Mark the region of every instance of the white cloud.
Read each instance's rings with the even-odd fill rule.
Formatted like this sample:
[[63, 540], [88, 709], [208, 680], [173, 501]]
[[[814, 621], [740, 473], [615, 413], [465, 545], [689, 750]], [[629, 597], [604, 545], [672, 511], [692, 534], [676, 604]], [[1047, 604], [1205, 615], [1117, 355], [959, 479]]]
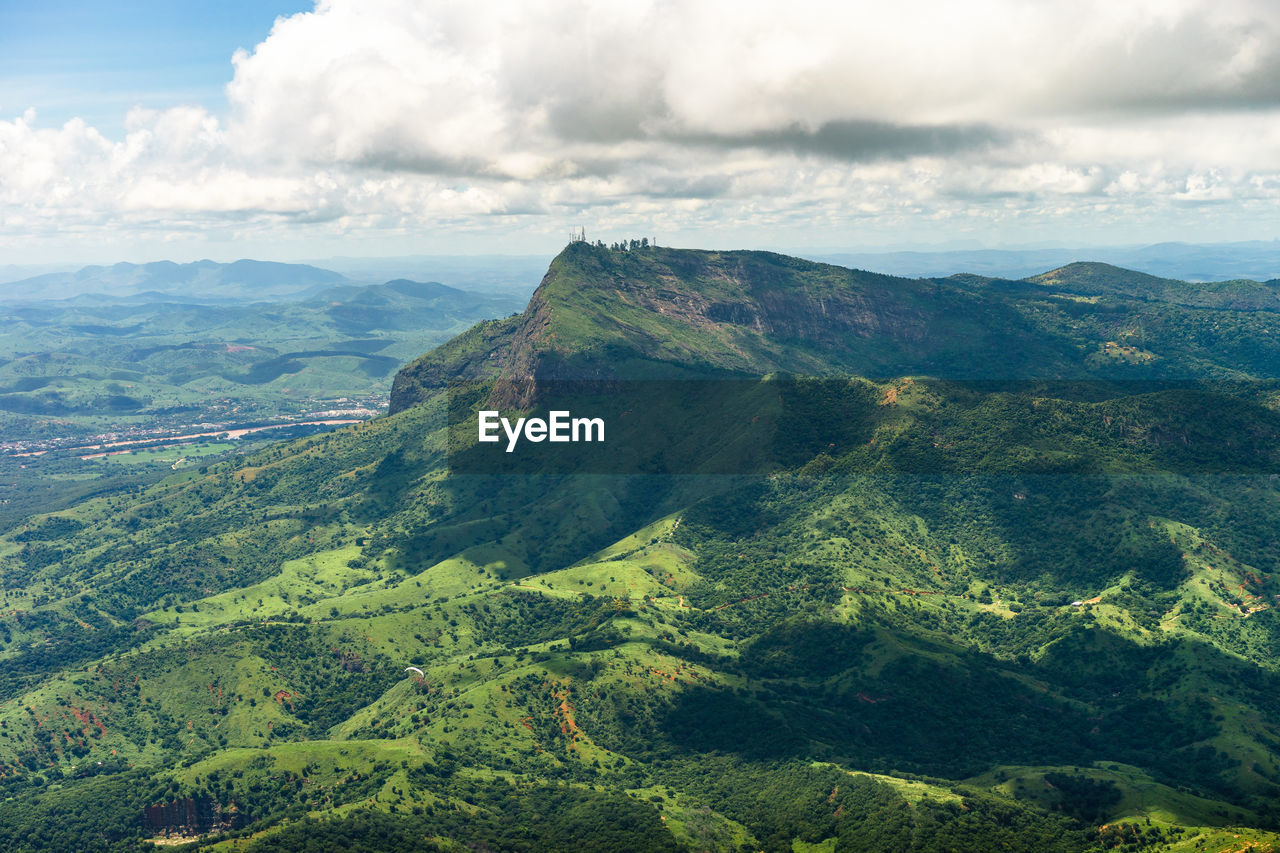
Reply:
[[715, 0], [590, 3], [561, 0], [515, 4], [497, 0], [426, 4], [404, 0], [324, 0], [316, 12], [287, 19], [251, 54], [239, 54], [229, 91], [243, 145], [314, 162], [532, 177], [564, 160], [621, 159], [620, 143], [659, 144], [693, 137], [734, 139], [777, 132], [812, 133], [831, 123], [851, 122], [934, 127], [956, 124], [1034, 125], [1045, 119], [1140, 109], [1155, 114], [1198, 108], [1275, 107], [1280, 100], [1280, 13], [1268, 3], [1079, 2], [1037, 3], [985, 0], [962, 4], [913, 0], [888, 5], [833, 2], [757, 3]]
[[1275, 199], [1280, 183], [1280, 10], [1271, 2], [1018, 2], [1014, 0], [772, 3], [719, 0], [650, 0], [646, 2], [321, 0], [314, 11], [279, 20], [263, 44], [233, 57], [226, 116], [192, 106], [129, 113], [123, 138], [110, 140], [82, 122], [41, 129], [32, 114], [0, 123], [0, 210], [12, 243], [42, 234], [179, 230], [327, 228], [329, 234], [465, 230], [508, 229], [513, 216], [526, 227], [560, 235], [566, 221], [640, 226], [651, 220], [668, 230], [772, 225], [840, 232], [864, 223], [967, 222], [990, 233], [1006, 220], [1097, 223], [1100, 204], [1114, 219], [1179, 203], [1230, 205], [1233, 199]]

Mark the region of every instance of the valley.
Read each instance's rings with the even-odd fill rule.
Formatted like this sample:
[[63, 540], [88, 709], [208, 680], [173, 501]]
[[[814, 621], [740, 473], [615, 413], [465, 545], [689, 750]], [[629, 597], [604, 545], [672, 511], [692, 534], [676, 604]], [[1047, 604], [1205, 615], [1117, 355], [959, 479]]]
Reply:
[[[311, 293], [291, 301], [259, 302], [244, 298], [244, 293], [290, 291], [264, 282], [298, 266], [241, 264], [91, 268], [56, 279], [79, 284], [119, 280], [134, 286], [192, 286], [180, 273], [206, 276], [208, 303], [152, 291], [139, 295], [83, 294], [64, 300], [12, 301], [0, 305], [0, 517], [9, 521], [69, 502], [93, 491], [152, 481], [185, 465], [201, 466], [281, 438], [300, 436], [373, 417], [386, 410], [391, 376], [402, 362], [481, 319], [517, 310], [524, 302], [508, 295], [472, 293], [437, 284], [396, 280], [383, 285], [352, 285], [335, 273], [305, 266], [293, 274]], [[247, 269], [253, 274], [238, 290], [213, 277]], [[30, 289], [49, 284], [33, 280]]]

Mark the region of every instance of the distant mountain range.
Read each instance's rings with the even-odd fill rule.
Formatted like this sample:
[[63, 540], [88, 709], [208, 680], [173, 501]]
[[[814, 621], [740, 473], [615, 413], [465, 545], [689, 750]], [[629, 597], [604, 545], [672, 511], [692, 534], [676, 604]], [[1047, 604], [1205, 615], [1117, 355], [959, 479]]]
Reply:
[[467, 291], [487, 293], [518, 294], [527, 298], [539, 282], [551, 259], [549, 255], [410, 255], [371, 258], [337, 257], [309, 260], [315, 266], [336, 271], [359, 283], [378, 283], [397, 278], [405, 278], [422, 281], [442, 281]]
[[954, 273], [969, 273], [1005, 278], [1021, 278], [1079, 261], [1099, 261], [1158, 276], [1198, 282], [1248, 278], [1263, 281], [1280, 277], [1280, 240], [1212, 244], [1195, 244], [1168, 242], [1142, 246], [1059, 248], [1013, 250], [990, 249], [938, 251], [855, 252], [800, 250], [795, 253], [812, 260], [909, 277], [949, 276]]
[[[279, 263], [245, 260], [225, 264], [207, 260], [184, 264], [165, 261], [142, 264], [122, 263], [31, 275], [40, 268], [9, 265], [0, 267], [0, 302], [79, 298], [98, 303], [106, 297], [136, 301], [179, 301], [203, 304], [231, 301], [308, 298], [324, 287], [346, 284], [375, 284], [398, 278], [444, 282], [472, 292], [529, 296], [550, 259], [540, 255], [411, 255], [379, 258], [335, 257], [304, 263]], [[965, 273], [1015, 280], [1080, 261], [1099, 261], [1160, 277], [1197, 282], [1249, 279], [1264, 281], [1280, 278], [1280, 240], [1213, 244], [1163, 243], [1148, 245], [1067, 248], [868, 252], [833, 249], [793, 250], [793, 254], [820, 262], [900, 276], [930, 278]]]
[[87, 266], [77, 271], [48, 273], [0, 284], [0, 301], [63, 299], [88, 296], [130, 298], [152, 301], [163, 298], [202, 303], [298, 298], [314, 294], [325, 288], [351, 283], [347, 277], [335, 272], [308, 265], [246, 260], [224, 263], [203, 260], [185, 264], [163, 261], [142, 264], [120, 263], [109, 266]]

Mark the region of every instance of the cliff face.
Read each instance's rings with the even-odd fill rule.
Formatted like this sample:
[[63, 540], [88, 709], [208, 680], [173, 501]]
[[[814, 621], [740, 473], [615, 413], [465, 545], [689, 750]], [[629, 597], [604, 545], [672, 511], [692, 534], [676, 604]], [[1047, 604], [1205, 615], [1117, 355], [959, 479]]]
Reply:
[[[522, 316], [483, 325], [408, 365], [394, 381], [391, 408], [393, 414], [426, 399], [434, 389], [452, 380], [494, 381], [491, 401], [500, 406], [527, 404], [540, 380], [665, 378], [763, 374], [780, 371], [808, 374], [852, 373], [870, 375], [931, 371], [941, 365], [1001, 365], [1007, 339], [1033, 336], [1019, 316], [1005, 305], [947, 282], [895, 278], [761, 252], [717, 252], [652, 248], [619, 253], [575, 242], [555, 259]], [[1038, 335], [1038, 364], [1056, 364], [1060, 355]]]
[[233, 810], [226, 812], [217, 801], [209, 797], [187, 797], [170, 802], [150, 805], [144, 811], [142, 817], [143, 828], [151, 835], [169, 835], [192, 836], [204, 835], [216, 830], [221, 831], [243, 825], [243, 815]]
[[482, 381], [497, 374], [506, 361], [516, 332], [520, 327], [523, 317], [518, 317], [484, 322], [402, 368], [394, 378], [390, 398], [390, 413], [394, 414], [424, 402], [456, 381]]

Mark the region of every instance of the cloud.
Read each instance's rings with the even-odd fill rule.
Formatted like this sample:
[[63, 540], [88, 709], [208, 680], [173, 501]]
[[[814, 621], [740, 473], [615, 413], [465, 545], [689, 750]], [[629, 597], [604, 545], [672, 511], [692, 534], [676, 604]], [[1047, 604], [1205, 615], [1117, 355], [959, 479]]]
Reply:
[[1280, 107], [1280, 12], [1268, 3], [1038, 3], [986, 0], [965, 4], [909, 1], [888, 6], [801, 1], [781, 12], [775, 4], [690, 0], [618, 4], [557, 0], [518, 4], [481, 0], [464, 5], [393, 0], [323, 0], [315, 12], [283, 20], [253, 53], [238, 53], [228, 95], [236, 110], [234, 126], [245, 149], [311, 163], [527, 179], [573, 172], [577, 159], [626, 161], [668, 143], [763, 147], [855, 160], [990, 147], [1015, 136], [1030, 122], [1138, 110], [1148, 114]]
[[812, 130], [797, 123], [785, 127], [740, 134], [693, 134], [669, 140], [676, 143], [728, 148], [757, 148], [857, 162], [885, 159], [906, 159], [924, 155], [945, 156], [967, 152], [988, 150], [1006, 145], [1023, 134], [1010, 129], [981, 124], [928, 126], [895, 124], [883, 121], [841, 120], [826, 123]]
[[564, 231], [559, 217], [591, 214], [593, 221], [627, 223], [647, 216], [671, 229], [769, 223], [840, 231], [864, 222], [966, 222], [989, 230], [1014, 219], [1090, 223], [1172, 205], [1276, 198], [1280, 174], [1280, 6], [1261, 0], [1163, 0], [1058, 2], [905, 0], [893, 4], [704, 0], [423, 2], [419, 0], [320, 0], [314, 11], [280, 19], [264, 42], [231, 58], [227, 114], [215, 116], [197, 105], [130, 113], [123, 138], [109, 139], [80, 121], [42, 129], [31, 115], [0, 123], [0, 215], [18, 236], [32, 232], [222, 227], [231, 219], [263, 229], [324, 225], [332, 234], [440, 228], [483, 229], [489, 216]]

